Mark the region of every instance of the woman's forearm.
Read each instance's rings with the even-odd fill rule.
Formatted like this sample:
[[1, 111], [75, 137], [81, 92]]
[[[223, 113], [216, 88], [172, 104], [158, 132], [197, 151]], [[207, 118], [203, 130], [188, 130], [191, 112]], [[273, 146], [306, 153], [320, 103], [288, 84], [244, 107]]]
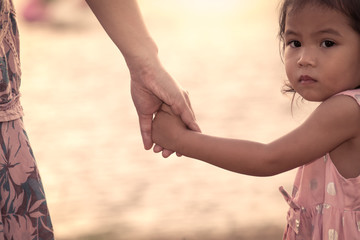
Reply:
[[85, 0], [88, 4], [109, 36], [119, 49], [128, 63], [134, 62], [141, 63], [141, 58], [148, 59], [157, 58], [158, 48], [148, 32], [144, 22], [138, 5], [136, 0]]

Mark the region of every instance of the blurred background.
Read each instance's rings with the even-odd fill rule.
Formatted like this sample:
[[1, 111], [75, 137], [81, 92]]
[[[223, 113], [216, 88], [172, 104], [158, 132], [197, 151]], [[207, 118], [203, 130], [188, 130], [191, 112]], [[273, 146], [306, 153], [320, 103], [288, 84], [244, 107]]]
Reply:
[[[22, 79], [22, 101], [25, 111], [24, 121], [35, 153], [45, 189], [57, 238], [61, 240], [90, 239], [127, 239], [131, 240], [152, 239], [180, 240], [205, 239], [209, 240], [256, 239], [280, 239], [286, 220], [287, 206], [277, 188], [282, 185], [290, 192], [295, 171], [266, 178], [244, 176], [220, 169], [192, 159], [172, 157], [164, 159], [150, 151], [143, 150], [137, 117], [130, 95], [129, 73], [121, 55], [83, 1], [65, 0], [49, 1], [45, 14], [38, 18], [30, 18], [24, 13], [28, 0], [14, 0], [17, 11], [21, 39]], [[277, 35], [277, 0], [138, 0], [150, 33], [158, 44], [161, 60], [168, 71], [190, 94], [193, 108], [203, 132], [212, 135], [269, 142], [296, 127], [312, 108], [304, 102], [291, 113], [291, 98], [279, 93], [285, 76], [280, 56]]]

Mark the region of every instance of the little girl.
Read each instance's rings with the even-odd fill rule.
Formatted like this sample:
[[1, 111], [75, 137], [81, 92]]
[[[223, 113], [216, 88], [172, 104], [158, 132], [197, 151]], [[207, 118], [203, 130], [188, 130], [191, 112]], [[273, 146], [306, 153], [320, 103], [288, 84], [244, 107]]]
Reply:
[[256, 176], [272, 176], [299, 167], [291, 197], [282, 187], [280, 189], [290, 207], [287, 218], [288, 222], [283, 239], [322, 240], [349, 240], [360, 239], [360, 84], [360, 0], [284, 0], [281, 6], [279, 37], [283, 45], [283, 55], [289, 90], [307, 100], [321, 102], [319, 106], [301, 126], [284, 136], [268, 144], [215, 137], [188, 130], [179, 118], [174, 115], [166, 104], [157, 114], [153, 124], [153, 140], [158, 145], [182, 155], [198, 159], [225, 169], [244, 174]]

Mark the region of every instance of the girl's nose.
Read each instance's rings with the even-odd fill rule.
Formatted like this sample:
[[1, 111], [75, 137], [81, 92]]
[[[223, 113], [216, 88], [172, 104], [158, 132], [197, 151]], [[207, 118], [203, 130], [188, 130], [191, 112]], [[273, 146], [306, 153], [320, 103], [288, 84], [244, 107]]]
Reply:
[[300, 67], [315, 67], [316, 65], [316, 59], [315, 52], [313, 50], [309, 49], [303, 49], [300, 53], [299, 58], [297, 63], [299, 66]]

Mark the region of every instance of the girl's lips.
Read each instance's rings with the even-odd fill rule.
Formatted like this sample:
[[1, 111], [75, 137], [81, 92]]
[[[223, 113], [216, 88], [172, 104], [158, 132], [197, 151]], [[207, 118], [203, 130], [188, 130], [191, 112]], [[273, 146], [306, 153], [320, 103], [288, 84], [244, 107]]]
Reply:
[[304, 75], [300, 77], [299, 82], [303, 84], [308, 84], [317, 82], [317, 81], [309, 76], [305, 75]]

